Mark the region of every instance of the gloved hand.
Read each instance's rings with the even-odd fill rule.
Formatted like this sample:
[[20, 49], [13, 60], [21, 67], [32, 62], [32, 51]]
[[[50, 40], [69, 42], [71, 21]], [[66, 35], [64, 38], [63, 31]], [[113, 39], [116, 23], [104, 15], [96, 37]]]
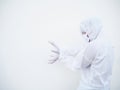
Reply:
[[48, 42], [56, 49], [52, 50], [51, 50], [53, 54], [52, 56], [51, 54], [51, 58], [48, 63], [51, 64], [55, 63], [59, 58], [60, 52], [59, 47], [55, 44], [52, 42]]

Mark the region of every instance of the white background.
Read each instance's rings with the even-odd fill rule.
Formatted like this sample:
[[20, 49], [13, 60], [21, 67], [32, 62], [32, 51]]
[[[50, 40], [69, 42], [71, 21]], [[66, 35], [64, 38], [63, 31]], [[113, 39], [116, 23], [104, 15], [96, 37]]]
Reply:
[[60, 48], [73, 47], [71, 48], [79, 47], [80, 43], [82, 43], [82, 40], [80, 32], [80, 28], [79, 26], [81, 21], [86, 18], [93, 16], [97, 16], [103, 21], [104, 29], [107, 35], [112, 42], [114, 46], [115, 50], [115, 58], [114, 62], [112, 79], [111, 90], [120, 90], [120, 52], [120, 35], [119, 37], [120, 31], [120, 1], [118, 0], [0, 0], [0, 90], [76, 90], [79, 83], [80, 75], [79, 71], [74, 72], [65, 67], [63, 64], [57, 62], [57, 63], [52, 65], [48, 64], [48, 61], [50, 53], [50, 49], [52, 48], [48, 43], [49, 39], [55, 42]]

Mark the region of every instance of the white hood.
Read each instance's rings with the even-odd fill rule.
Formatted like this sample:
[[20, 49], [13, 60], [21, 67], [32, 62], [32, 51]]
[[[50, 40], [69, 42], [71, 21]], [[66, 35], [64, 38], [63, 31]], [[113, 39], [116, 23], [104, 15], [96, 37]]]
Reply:
[[91, 18], [86, 20], [85, 20], [82, 22], [81, 22], [80, 26], [81, 32], [86, 32], [89, 36], [89, 38], [91, 41], [97, 38], [98, 34], [101, 32], [102, 26], [101, 21], [99, 19], [95, 18]]

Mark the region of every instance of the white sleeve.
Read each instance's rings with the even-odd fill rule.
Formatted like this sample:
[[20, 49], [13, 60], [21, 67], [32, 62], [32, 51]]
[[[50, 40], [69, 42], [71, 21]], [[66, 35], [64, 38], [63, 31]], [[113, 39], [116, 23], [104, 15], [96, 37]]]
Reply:
[[95, 46], [96, 45], [90, 44], [85, 50], [83, 54], [82, 60], [83, 59], [81, 63], [81, 67], [83, 68], [87, 68], [87, 67], [91, 66], [92, 62], [95, 58], [97, 53], [97, 50]]
[[96, 55], [97, 51], [94, 45], [90, 44], [89, 45], [85, 47], [78, 51], [76, 50], [75, 52], [74, 50], [72, 51], [68, 50], [70, 51], [62, 51], [64, 50], [60, 51], [60, 54], [59, 61], [64, 63], [66, 66], [74, 71], [76, 70], [80, 70], [82, 68], [86, 68], [90, 66]]
[[79, 70], [81, 67], [81, 62], [85, 48], [84, 48], [80, 50], [62, 50], [60, 51], [59, 62], [61, 62], [65, 64], [65, 66], [66, 66], [72, 70]]
[[79, 50], [60, 50], [60, 54], [59, 59], [61, 62], [65, 62], [67, 58], [71, 57], [75, 57], [79, 52]]

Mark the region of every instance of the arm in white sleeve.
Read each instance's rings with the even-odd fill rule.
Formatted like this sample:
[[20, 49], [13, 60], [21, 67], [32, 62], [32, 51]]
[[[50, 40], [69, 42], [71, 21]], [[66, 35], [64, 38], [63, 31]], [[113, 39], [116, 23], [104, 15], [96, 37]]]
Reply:
[[59, 60], [60, 59], [59, 61], [65, 63], [65, 65], [69, 68], [73, 70], [80, 70], [82, 68], [86, 68], [90, 66], [96, 55], [97, 50], [96, 49], [94, 45], [90, 44], [80, 50], [78, 51], [70, 51], [72, 52], [68, 51], [61, 51], [60, 54]]
[[83, 57], [83, 53], [85, 49], [85, 46], [83, 49], [79, 50], [60, 50], [60, 52], [59, 61], [63, 63], [69, 68], [73, 70], [75, 70], [80, 69], [82, 57]]
[[87, 67], [91, 66], [93, 60], [95, 59], [97, 52], [96, 46], [93, 44], [89, 44], [89, 45], [85, 50], [83, 54], [81, 65], [82, 68], [89, 68]]
[[79, 52], [79, 50], [60, 50], [59, 60], [62, 62], [65, 62], [67, 58], [71, 57], [75, 57]]

